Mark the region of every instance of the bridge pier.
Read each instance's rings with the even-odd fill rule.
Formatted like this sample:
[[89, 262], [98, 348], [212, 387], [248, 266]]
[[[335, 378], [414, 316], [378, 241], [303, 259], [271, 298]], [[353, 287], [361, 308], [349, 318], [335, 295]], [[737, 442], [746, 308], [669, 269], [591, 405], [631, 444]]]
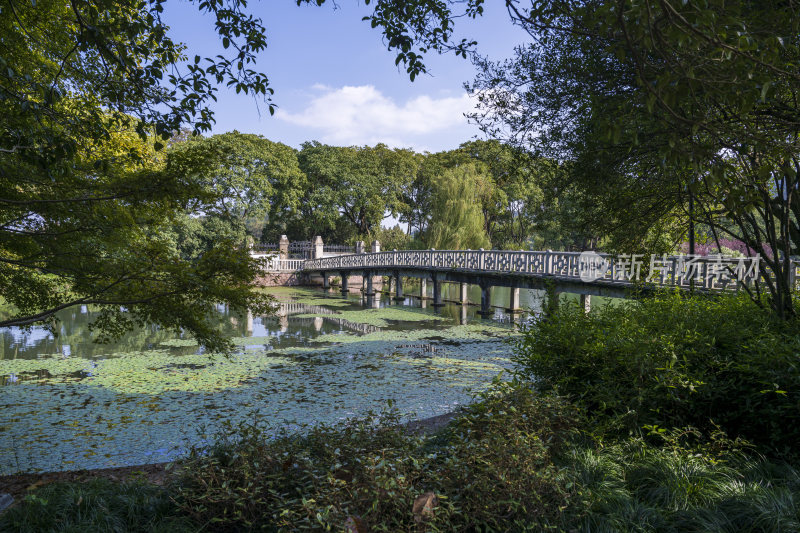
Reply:
[[459, 301], [462, 305], [466, 305], [469, 303], [468, 296], [468, 284], [466, 283], [460, 283], [460, 297]]
[[341, 292], [343, 296], [347, 296], [349, 292], [349, 283], [348, 285], [349, 272], [343, 271], [340, 272], [341, 282]]
[[393, 276], [395, 280], [395, 294], [394, 299], [400, 301], [404, 300], [403, 289], [402, 277], [401, 277], [399, 272], [395, 271]]
[[520, 298], [520, 289], [512, 287], [510, 290], [510, 296], [509, 307], [505, 310], [512, 314], [521, 313], [522, 311], [519, 304]]
[[479, 313], [483, 318], [492, 316], [494, 312], [491, 306], [491, 285], [485, 284], [481, 284], [481, 305]]
[[546, 294], [546, 299], [545, 304], [543, 307], [543, 311], [545, 315], [552, 314], [558, 309], [560, 297], [560, 292], [556, 290], [555, 285], [551, 284], [545, 288]]
[[427, 279], [423, 277], [424, 278], [420, 278], [420, 299], [426, 299], [427, 297]]
[[325, 271], [321, 272], [323, 283], [323, 289], [330, 289], [330, 281], [328, 275]]
[[372, 295], [365, 296], [364, 303], [366, 307], [377, 309], [380, 307], [380, 297], [377, 293]]
[[441, 288], [442, 282], [435, 274], [432, 278], [433, 286], [433, 301], [432, 305], [435, 307], [440, 307], [444, 305], [442, 298], [442, 293]]
[[591, 295], [585, 294], [581, 294], [580, 297], [580, 305], [582, 309], [583, 309], [585, 313], [589, 313], [591, 309]]
[[364, 271], [362, 278], [364, 281], [366, 289], [364, 293], [367, 296], [373, 296], [375, 295], [373, 279], [372, 274], [368, 271]]

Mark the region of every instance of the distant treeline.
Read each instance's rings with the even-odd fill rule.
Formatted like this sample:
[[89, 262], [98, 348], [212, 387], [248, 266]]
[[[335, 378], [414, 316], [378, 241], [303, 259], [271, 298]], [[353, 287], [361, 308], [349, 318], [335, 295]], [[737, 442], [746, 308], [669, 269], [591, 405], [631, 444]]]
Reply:
[[[319, 234], [328, 243], [352, 243], [358, 240], [381, 240], [384, 249], [425, 248], [449, 249], [484, 248], [526, 249], [531, 247], [561, 249], [585, 248], [597, 244], [580, 218], [579, 197], [568, 189], [565, 170], [557, 163], [497, 141], [470, 141], [453, 150], [435, 153], [418, 153], [408, 149], [393, 149], [381, 144], [371, 147], [336, 147], [313, 142], [304, 143], [299, 151], [256, 135], [233, 132], [205, 138], [176, 138], [170, 149], [172, 159], [192, 161], [207, 160], [208, 186], [225, 195], [216, 210], [190, 214], [178, 224], [178, 239], [190, 255], [221, 237], [275, 244], [283, 234], [293, 241], [308, 240]], [[403, 224], [389, 229], [381, 226], [390, 216]]]

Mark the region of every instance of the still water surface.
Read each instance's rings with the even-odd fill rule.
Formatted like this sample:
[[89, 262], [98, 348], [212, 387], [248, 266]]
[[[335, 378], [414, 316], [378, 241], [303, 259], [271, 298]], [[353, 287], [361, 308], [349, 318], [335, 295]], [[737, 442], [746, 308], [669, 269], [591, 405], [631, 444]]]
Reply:
[[[513, 319], [498, 308], [493, 319], [480, 319], [476, 307], [451, 304], [435, 310], [428, 301], [410, 297], [399, 303], [386, 296], [367, 302], [355, 293], [344, 299], [338, 292], [279, 287], [270, 291], [282, 302], [277, 317], [237, 316], [219, 307], [219, 323], [238, 346], [231, 358], [205, 353], [192, 339], [150, 326], [131, 333], [112, 346], [95, 344], [88, 327], [94, 312], [86, 307], [61, 314], [60, 334], [55, 337], [42, 328], [0, 330], [0, 474], [120, 466], [168, 461], [222, 430], [222, 422], [262, 422], [276, 429], [294, 430], [318, 422], [330, 423], [382, 409], [390, 399], [407, 419], [441, 415], [467, 402], [497, 376], [510, 368], [511, 339], [518, 334], [518, 323], [529, 319], [529, 313]], [[537, 313], [543, 296], [536, 291], [521, 291], [521, 305]], [[493, 304], [505, 307], [509, 290], [498, 289], [493, 292]], [[479, 291], [474, 287], [469, 298], [479, 300]]]

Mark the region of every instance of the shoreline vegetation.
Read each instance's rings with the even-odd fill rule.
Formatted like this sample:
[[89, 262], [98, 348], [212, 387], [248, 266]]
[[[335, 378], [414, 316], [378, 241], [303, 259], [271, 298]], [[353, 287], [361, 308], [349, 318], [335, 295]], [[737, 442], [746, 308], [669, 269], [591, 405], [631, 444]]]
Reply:
[[[0, 476], [0, 486], [3, 492], [12, 495], [16, 504], [32, 490], [54, 483], [85, 483], [97, 480], [108, 480], [114, 482], [127, 482], [136, 481], [145, 482], [162, 487], [169, 479], [173, 462], [156, 463], [107, 468], [13, 474]], [[442, 430], [457, 416], [457, 411], [427, 418], [405, 422], [405, 427], [410, 434], [427, 435]]]
[[269, 439], [261, 426], [244, 424], [228, 426], [216, 441], [178, 462], [163, 485], [137, 480], [94, 479], [32, 487], [21, 501], [0, 516], [0, 529], [19, 531], [328, 531], [788, 531], [800, 531], [800, 475], [797, 450], [800, 332], [799, 324], [782, 322], [738, 295], [710, 298], [665, 293], [651, 298], [600, 307], [587, 315], [568, 303], [531, 326], [516, 344], [516, 379], [494, 384], [443, 426], [424, 434], [410, 431], [392, 408], [339, 425], [314, 427], [302, 435], [285, 434]]

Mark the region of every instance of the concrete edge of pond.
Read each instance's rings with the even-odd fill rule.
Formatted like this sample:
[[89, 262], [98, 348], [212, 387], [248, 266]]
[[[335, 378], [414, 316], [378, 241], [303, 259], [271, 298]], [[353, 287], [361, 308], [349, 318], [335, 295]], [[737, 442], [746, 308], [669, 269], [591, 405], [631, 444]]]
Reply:
[[458, 411], [454, 411], [448, 413], [423, 419], [415, 420], [406, 423], [405, 426], [410, 433], [422, 435], [431, 434], [445, 428], [459, 413]]

